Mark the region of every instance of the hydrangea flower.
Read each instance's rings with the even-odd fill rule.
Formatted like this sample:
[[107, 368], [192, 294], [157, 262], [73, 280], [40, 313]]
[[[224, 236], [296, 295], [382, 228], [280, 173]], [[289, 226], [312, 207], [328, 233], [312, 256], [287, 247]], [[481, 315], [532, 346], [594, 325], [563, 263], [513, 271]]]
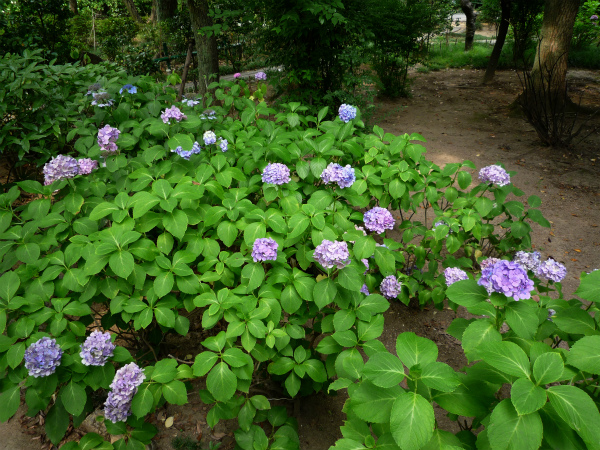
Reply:
[[212, 131], [209, 130], [204, 133], [203, 138], [205, 145], [208, 145], [215, 144], [217, 139], [216, 136], [216, 134]]
[[171, 149], [171, 152], [177, 153], [178, 155], [184, 159], [189, 160], [191, 156], [195, 154], [199, 154], [201, 151], [201, 147], [199, 143], [198, 142], [194, 142], [192, 149], [188, 151], [182, 150], [184, 149], [180, 146], [179, 146], [175, 149]]
[[262, 173], [262, 181], [268, 184], [281, 185], [290, 182], [290, 172], [289, 168], [285, 165], [280, 163], [269, 163], [264, 169]]
[[366, 284], [363, 284], [363, 285], [360, 290], [360, 292], [368, 296], [370, 293]]
[[380, 286], [380, 291], [383, 296], [388, 299], [395, 299], [401, 292], [401, 288], [402, 284], [398, 281], [396, 277], [392, 275], [388, 275], [390, 276], [385, 277], [382, 282]]
[[234, 79], [237, 79], [241, 77], [241, 73], [235, 73], [233, 76]]
[[82, 158], [77, 161], [79, 174], [85, 175], [89, 174], [98, 167], [98, 161], [90, 159], [91, 158]]
[[591, 21], [596, 21], [598, 20], [598, 16], [594, 14], [594, 16], [593, 14], [590, 18]]
[[369, 264], [368, 259], [361, 259], [361, 262], [365, 265], [366, 269], [364, 273], [366, 274], [367, 272], [370, 268]]
[[337, 183], [340, 188], [346, 188], [352, 186], [356, 179], [354, 169], [348, 165], [344, 167], [336, 163], [331, 163], [322, 171], [321, 178], [325, 184]]
[[193, 107], [201, 103], [200, 101], [192, 98], [184, 98], [183, 100], [182, 98], [182, 103], [190, 107]]
[[330, 268], [335, 267], [341, 269], [351, 263], [347, 243], [343, 241], [335, 241], [323, 240], [315, 249], [313, 257], [319, 264], [325, 268]]
[[45, 377], [54, 373], [56, 369], [60, 364], [63, 351], [54, 339], [47, 337], [43, 337], [28, 347], [24, 355], [25, 363], [25, 367], [28, 371], [29, 375], [35, 377]]
[[551, 258], [550, 258], [545, 261], [538, 266], [536, 273], [539, 276], [544, 277], [555, 282], [560, 282], [565, 278], [567, 271], [565, 266]]
[[118, 149], [116, 142], [119, 136], [120, 132], [117, 128], [114, 128], [109, 125], [106, 125], [98, 131], [97, 141], [102, 151], [110, 153], [115, 153]]
[[479, 280], [478, 279], [478, 284], [485, 287], [488, 292], [489, 293], [493, 292], [491, 282], [491, 277], [494, 265], [501, 260], [497, 258], [488, 258], [480, 263], [481, 271], [481, 276]]
[[131, 84], [126, 84], [120, 89], [119, 93], [122, 94], [123, 94], [124, 91], [126, 91], [130, 94], [136, 94], [137, 92], [137, 87]]
[[228, 150], [228, 141], [225, 139], [219, 138], [219, 142], [218, 143], [219, 147], [222, 152], [227, 152]]
[[501, 187], [510, 184], [510, 175], [501, 166], [497, 165], [491, 165], [481, 169], [479, 173], [479, 179], [485, 183], [496, 184]]
[[111, 106], [114, 102], [114, 100], [110, 98], [110, 94], [103, 90], [100, 90], [100, 91], [92, 93], [93, 101], [90, 103], [94, 106], [102, 107], [106, 107]]
[[[516, 300], [531, 298], [531, 291], [534, 286], [534, 282], [528, 278], [526, 270], [518, 264], [512, 261], [500, 260], [490, 268], [488, 266], [485, 271], [487, 276], [485, 284], [481, 283], [481, 278], [478, 283], [491, 288], [491, 291], [503, 294], [508, 297], [512, 297]], [[484, 272], [482, 272], [482, 279], [484, 276]]]
[[67, 155], [57, 155], [44, 165], [43, 169], [44, 179], [44, 185], [49, 185], [58, 180], [66, 179], [75, 177], [79, 172], [79, 166], [76, 159]]
[[254, 241], [252, 252], [252, 255], [254, 262], [265, 261], [275, 261], [277, 258], [277, 253], [278, 245], [276, 241], [271, 238], [259, 238]]
[[111, 336], [109, 332], [103, 333], [97, 330], [95, 330], [90, 334], [82, 345], [80, 355], [82, 359], [82, 363], [87, 366], [104, 366], [108, 359], [108, 358], [113, 356], [113, 352], [116, 347], [111, 341]]
[[468, 280], [468, 275], [464, 270], [457, 268], [449, 268], [444, 269], [444, 276], [446, 281], [446, 285], [449, 286], [458, 281], [464, 280]]
[[357, 111], [356, 107], [346, 104], [342, 104], [339, 109], [338, 113], [340, 118], [343, 122], [348, 123], [348, 122], [356, 117]]
[[165, 109], [161, 114], [161, 119], [162, 119], [164, 123], [169, 123], [170, 119], [175, 119], [178, 123], [182, 120], [187, 119], [187, 116], [180, 111], [180, 109], [173, 105], [169, 108]]
[[119, 369], [116, 373], [113, 381], [110, 386], [111, 390], [105, 403], [104, 413], [106, 418], [114, 423], [126, 420], [131, 414], [131, 402], [136, 392], [139, 385], [141, 385], [145, 378], [143, 371], [133, 362]]
[[215, 120], [217, 119], [215, 110], [210, 109], [206, 109], [203, 114], [200, 115], [200, 119], [205, 120]]
[[265, 81], [267, 80], [267, 76], [264, 72], [260, 71], [255, 74], [255, 80], [258, 81]]
[[556, 311], [553, 309], [548, 309], [548, 315], [547, 320], [552, 321], [552, 317], [556, 314]]
[[446, 235], [446, 237], [453, 232], [449, 225], [443, 220], [439, 220], [435, 222], [432, 227], [432, 231], [436, 232], [435, 231], [438, 226], [442, 226], [443, 225], [448, 226], [448, 232]]
[[536, 251], [532, 252], [519, 251], [514, 255], [513, 261], [517, 263], [527, 270], [530, 270], [535, 273], [540, 265], [541, 263], [541, 256], [540, 252]]
[[101, 90], [102, 87], [100, 83], [94, 83], [88, 87], [88, 93], [87, 91], [86, 95], [91, 95], [96, 92], [100, 90]]
[[393, 230], [395, 222], [391, 213], [387, 209], [379, 207], [375, 207], [370, 210], [364, 213], [364, 223], [366, 228], [370, 231], [374, 231], [378, 234], [383, 233], [386, 229]]

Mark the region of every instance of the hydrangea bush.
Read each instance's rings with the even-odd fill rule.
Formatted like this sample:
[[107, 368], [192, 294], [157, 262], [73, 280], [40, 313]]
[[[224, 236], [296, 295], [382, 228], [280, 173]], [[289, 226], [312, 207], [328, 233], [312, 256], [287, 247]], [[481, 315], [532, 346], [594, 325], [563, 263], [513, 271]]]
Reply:
[[[377, 127], [368, 133], [359, 118], [337, 117], [327, 121], [327, 107], [313, 117], [298, 103], [283, 104], [283, 110], [273, 110], [242, 80], [210, 85], [214, 92], [202, 105], [176, 103], [176, 92], [142, 78], [126, 80], [137, 90], [117, 95], [125, 80], [106, 81], [96, 88], [110, 93], [116, 102], [102, 108], [87, 100], [85, 112], [67, 136], [80, 156], [99, 163], [97, 168], [57, 177], [47, 185], [31, 180], [21, 182], [0, 196], [0, 371], [5, 375], [0, 386], [0, 421], [15, 415], [23, 386], [29, 415], [47, 409], [46, 432], [53, 443], [59, 444], [72, 418], [75, 427], [106, 402], [104, 420], [108, 433], [121, 436], [113, 448], [136, 448], [149, 442], [157, 430], [143, 419], [165, 403], [185, 405], [195, 380], [206, 380], [200, 399], [211, 407], [206, 420], [211, 427], [223, 419], [237, 419], [236, 444], [245, 449], [299, 448], [295, 421], [253, 388], [256, 379], [271, 377], [291, 398], [322, 390], [337, 378], [336, 386], [358, 382], [365, 367], [363, 357], [386, 352], [379, 339], [390, 300], [441, 307], [448, 293], [466, 284], [481, 296], [488, 291], [471, 279], [448, 283], [447, 268], [471, 272], [485, 266], [490, 271], [491, 287], [529, 304], [523, 293], [536, 274], [514, 268], [506, 258], [530, 247], [530, 221], [548, 225], [538, 209], [540, 198], [530, 196], [527, 207], [515, 199], [523, 193], [511, 184], [484, 183], [471, 187], [470, 162], [439, 167], [425, 159], [421, 135], [392, 135]], [[189, 335], [191, 317], [208, 337], [191, 345], [196, 353], [191, 365], [167, 357], [169, 340]], [[548, 280], [535, 288], [544, 293], [559, 289], [556, 265], [544, 269]], [[52, 354], [36, 348], [49, 340], [56, 343]], [[553, 324], [564, 314], [560, 305], [549, 304], [556, 312]], [[29, 367], [41, 367], [41, 377], [29, 376]], [[488, 255], [505, 261], [499, 264], [484, 263]], [[518, 290], [505, 288], [518, 278]]]

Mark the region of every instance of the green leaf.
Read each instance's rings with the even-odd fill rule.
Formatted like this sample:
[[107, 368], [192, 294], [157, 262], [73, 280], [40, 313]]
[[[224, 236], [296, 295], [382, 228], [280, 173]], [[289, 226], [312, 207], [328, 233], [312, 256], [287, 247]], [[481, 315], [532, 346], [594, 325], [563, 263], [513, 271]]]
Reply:
[[395, 386], [388, 388], [383, 388], [376, 386], [368, 381], [363, 381], [358, 386], [351, 394], [349, 404], [350, 409], [361, 419], [373, 423], [389, 423], [391, 411], [395, 401], [404, 392], [399, 386]]
[[429, 387], [443, 392], [452, 392], [459, 386], [460, 381], [455, 371], [447, 364], [439, 362], [432, 362], [422, 367], [422, 371], [420, 377], [423, 382]]
[[391, 431], [395, 441], [402, 450], [418, 450], [426, 444], [431, 438], [433, 434], [435, 421], [434, 413], [432, 405], [423, 397], [413, 392], [403, 392], [396, 399], [391, 409], [390, 424]]
[[161, 383], [167, 383], [175, 379], [177, 372], [177, 360], [166, 358], [168, 359], [163, 359], [157, 362], [152, 373], [151, 379], [156, 382]]
[[340, 285], [345, 288], [351, 291], [358, 292], [362, 288], [363, 282], [362, 277], [360, 273], [356, 271], [355, 267], [348, 266], [339, 271], [339, 274], [337, 279]]
[[0, 394], [0, 422], [5, 422], [13, 416], [17, 411], [19, 407], [20, 403], [20, 386], [15, 386], [8, 389]]
[[462, 346], [469, 361], [479, 358], [479, 354], [482, 344], [488, 342], [500, 342], [503, 338], [490, 320], [480, 319], [469, 324], [463, 333], [462, 338]]
[[194, 375], [198, 377], [201, 377], [207, 374], [208, 372], [214, 365], [218, 359], [218, 354], [208, 351], [204, 351], [196, 356], [195, 361], [192, 367]]
[[357, 239], [353, 247], [354, 254], [357, 259], [365, 259], [370, 257], [374, 255], [376, 246], [375, 240], [371, 236], [362, 237]]
[[264, 269], [262, 265], [258, 263], [248, 263], [242, 270], [242, 284], [245, 284], [247, 287], [247, 291], [249, 292], [259, 287], [263, 283], [265, 276]]
[[64, 198], [65, 206], [66, 210], [76, 215], [80, 210], [84, 202], [84, 197], [77, 193], [71, 193]]
[[448, 299], [457, 304], [467, 308], [475, 306], [484, 301], [488, 298], [488, 294], [485, 288], [477, 284], [477, 281], [470, 279], [468, 280], [462, 280], [454, 283], [446, 289], [446, 294]]
[[577, 295], [586, 300], [596, 302], [600, 302], [600, 271], [594, 271], [582, 278], [579, 286], [575, 293]]
[[321, 309], [327, 305], [333, 302], [337, 294], [337, 288], [335, 282], [329, 278], [325, 278], [316, 283], [314, 289], [313, 294], [313, 298], [316, 305]]
[[40, 254], [40, 248], [38, 244], [34, 243], [26, 243], [17, 247], [15, 254], [18, 259], [23, 262], [27, 264], [32, 264], [36, 262], [39, 258]]
[[118, 250], [111, 254], [109, 260], [109, 265], [115, 274], [122, 278], [126, 278], [130, 275], [134, 268], [134, 259], [133, 255], [129, 252], [125, 250]]
[[69, 419], [69, 414], [63, 407], [61, 403], [55, 403], [49, 411], [45, 420], [45, 429], [47, 437], [49, 438], [54, 445], [58, 445], [64, 436], [68, 428], [70, 420]]
[[576, 342], [571, 348], [567, 357], [567, 363], [574, 366], [582, 371], [594, 374], [600, 374], [600, 336], [586, 336]]
[[515, 409], [519, 415], [523, 415], [532, 413], [538, 410], [544, 406], [547, 400], [545, 389], [544, 389], [536, 385], [528, 379], [524, 378], [518, 378], [513, 384], [511, 388], [511, 400]]
[[345, 309], [337, 311], [334, 315], [333, 322], [335, 331], [342, 331], [349, 330], [354, 324], [356, 319], [356, 315], [354, 311]]
[[438, 349], [434, 342], [419, 336], [412, 332], [406, 332], [398, 335], [396, 342], [396, 351], [399, 358], [409, 369], [417, 364], [426, 365], [436, 361], [438, 354]]
[[94, 208], [90, 214], [90, 219], [95, 221], [100, 219], [116, 211], [121, 210], [114, 203], [103, 202], [98, 205]]
[[375, 261], [382, 275], [386, 276], [391, 275], [396, 273], [395, 260], [393, 255], [391, 251], [384, 247], [376, 247], [374, 255], [375, 257]]
[[[472, 181], [472, 177], [471, 177], [470, 173], [469, 173], [465, 171], [459, 171], [457, 175], [457, 180], [460, 188], [464, 190], [468, 187], [469, 187]], [[170, 147], [173, 148], [175, 147]]]
[[590, 334], [595, 332], [595, 322], [588, 312], [577, 307], [570, 307], [572, 308], [563, 309], [557, 312], [557, 314], [551, 319], [556, 325], [559, 328], [563, 331], [574, 334]]
[[389, 187], [389, 192], [392, 197], [392, 198], [397, 199], [403, 196], [406, 191], [406, 185], [403, 181], [398, 178], [395, 178], [390, 182]]
[[387, 388], [398, 385], [405, 378], [404, 367], [401, 361], [396, 357], [391, 354], [386, 352], [387, 353], [378, 353], [372, 356], [365, 365], [362, 373], [363, 379], [367, 379], [375, 385], [383, 388]]
[[170, 272], [163, 272], [159, 275], [158, 275], [154, 281], [154, 288], [155, 294], [159, 297], [163, 297], [168, 294], [172, 290], [174, 283], [174, 275]]
[[19, 277], [16, 273], [11, 271], [8, 271], [0, 277], [0, 298], [4, 299], [7, 303], [11, 300], [18, 290], [20, 285], [20, 281]]
[[514, 449], [525, 450], [537, 450], [542, 443], [543, 429], [541, 418], [537, 412], [531, 414], [519, 415], [509, 400], [505, 399], [497, 405], [492, 413], [487, 435], [492, 448], [495, 450], [510, 450]]
[[[533, 374], [538, 385], [543, 385], [557, 381], [561, 378], [564, 371], [564, 365], [562, 357], [558, 353], [550, 352], [549, 353], [545, 353], [537, 357], [533, 366]], [[568, 357], [569, 358], [572, 352], [572, 348]]]
[[549, 400], [558, 415], [589, 444], [593, 443], [596, 449], [600, 440], [600, 414], [596, 405], [592, 399], [582, 390], [574, 386], [566, 385], [560, 385], [558, 386], [550, 386], [547, 390]]
[[164, 211], [162, 214], [162, 222], [165, 229], [174, 236], [180, 240], [182, 239], [186, 232], [188, 227], [188, 218], [187, 214], [183, 211], [179, 209], [176, 209], [172, 212]]
[[163, 384], [162, 389], [162, 393], [166, 401], [172, 404], [183, 405], [188, 402], [187, 395], [187, 391], [185, 385], [182, 381], [174, 380], [166, 384]]
[[132, 401], [131, 408], [133, 414], [139, 418], [143, 417], [150, 412], [154, 403], [154, 395], [151, 389], [151, 384], [143, 383], [139, 388]]
[[293, 314], [299, 309], [302, 304], [302, 300], [296, 291], [295, 287], [288, 284], [283, 291], [280, 299], [282, 308], [289, 314]]
[[537, 331], [538, 327], [538, 316], [537, 314], [538, 308], [531, 304], [523, 302], [510, 302], [506, 307], [506, 321], [513, 331], [520, 337], [526, 339], [532, 339]]
[[306, 374], [308, 374], [310, 378], [317, 382], [322, 383], [327, 381], [327, 374], [325, 368], [323, 364], [320, 360], [312, 359], [308, 359], [302, 363], [302, 367], [306, 370]]
[[255, 222], [248, 225], [247, 226], [244, 231], [244, 241], [249, 247], [253, 246], [256, 239], [266, 237], [266, 226], [261, 222]]
[[189, 135], [179, 133], [170, 138], [167, 142], [167, 146], [171, 149], [175, 149], [180, 146], [186, 151], [191, 150], [194, 144], [192, 140]]
[[479, 357], [492, 366], [501, 371], [508, 374], [520, 377], [529, 377], [530, 373], [530, 363], [528, 358], [524, 351], [515, 343], [506, 341], [500, 342], [488, 342], [482, 345], [482, 349], [479, 353]]
[[237, 227], [231, 222], [227, 221], [222, 221], [218, 226], [217, 230], [217, 234], [220, 240], [224, 243], [226, 247], [231, 247], [235, 241], [236, 237], [237, 237], [238, 231]]
[[237, 388], [237, 378], [233, 372], [231, 371], [226, 363], [220, 362], [211, 370], [207, 377], [206, 382], [207, 388], [217, 401], [227, 401], [232, 398]]
[[288, 393], [292, 398], [296, 396], [301, 386], [301, 379], [297, 376], [295, 372], [291, 372], [286, 379], [284, 384]]
[[288, 222], [288, 227], [289, 231], [287, 235], [287, 239], [293, 239], [301, 235], [308, 227], [310, 223], [310, 219], [305, 214], [301, 213], [297, 213], [291, 217]]
[[159, 306], [154, 309], [154, 315], [158, 323], [163, 326], [167, 328], [174, 328], [176, 320], [175, 314], [172, 310], [168, 308], [163, 306]]
[[71, 381], [66, 386], [61, 389], [60, 396], [63, 405], [67, 412], [75, 416], [77, 416], [82, 413], [87, 400], [87, 396], [85, 390], [81, 385]]

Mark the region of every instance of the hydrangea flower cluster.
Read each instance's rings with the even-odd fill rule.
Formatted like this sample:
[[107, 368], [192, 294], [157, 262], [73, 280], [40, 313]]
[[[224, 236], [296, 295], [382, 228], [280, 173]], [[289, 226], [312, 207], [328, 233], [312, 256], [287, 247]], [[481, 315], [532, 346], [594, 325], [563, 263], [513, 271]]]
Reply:
[[339, 269], [341, 269], [350, 264], [350, 258], [347, 243], [343, 241], [335, 241], [323, 240], [315, 249], [313, 257], [319, 264], [325, 268], [331, 268], [335, 266]]
[[337, 183], [340, 188], [346, 188], [350, 187], [354, 183], [356, 179], [355, 175], [355, 171], [349, 164], [344, 167], [336, 163], [331, 163], [322, 171], [321, 178], [325, 184]]
[[498, 258], [488, 258], [480, 262], [481, 272], [481, 276], [479, 280], [478, 279], [478, 284], [485, 287], [489, 293], [493, 292], [491, 285], [490, 279], [492, 274], [494, 265], [501, 260]]
[[513, 261], [517, 263], [527, 270], [529, 270], [535, 273], [540, 265], [541, 263], [541, 256], [540, 252], [536, 251], [532, 252], [519, 251], [514, 255]]
[[382, 282], [380, 286], [380, 291], [383, 296], [388, 299], [395, 299], [401, 292], [401, 288], [402, 284], [398, 281], [396, 277], [392, 275], [388, 275], [390, 276], [385, 277]]
[[262, 173], [262, 181], [268, 184], [281, 185], [290, 182], [290, 172], [289, 168], [285, 165], [280, 163], [269, 163], [264, 169]]
[[110, 94], [103, 90], [99, 90], [101, 91], [91, 93], [93, 98], [91, 104], [94, 106], [102, 107], [106, 107], [111, 106], [114, 102], [114, 100], [110, 98]]
[[79, 174], [84, 175], [85, 175], [89, 174], [98, 167], [98, 161], [90, 159], [91, 158], [82, 158], [77, 161]]
[[205, 145], [208, 145], [215, 144], [217, 139], [216, 134], [212, 131], [209, 130], [204, 133], [203, 138]]
[[540, 264], [536, 271], [536, 275], [544, 277], [555, 282], [560, 282], [565, 278], [567, 271], [565, 266], [551, 258], [547, 259], [547, 260]]
[[361, 259], [361, 262], [365, 265], [366, 269], [364, 273], [365, 274], [367, 273], [370, 268], [369, 264], [368, 259]]
[[120, 132], [117, 128], [114, 128], [109, 125], [106, 125], [98, 131], [98, 135], [97, 140], [98, 144], [103, 152], [113, 153], [117, 151], [118, 149], [116, 142], [119, 136]]
[[593, 14], [590, 18], [591, 21], [596, 21], [598, 20], [598, 16], [594, 14], [594, 16]]
[[72, 178], [79, 174], [79, 168], [78, 161], [73, 157], [66, 155], [58, 155], [52, 158], [49, 162], [45, 164], [43, 168], [44, 180], [44, 185], [49, 185], [56, 181], [63, 179]]
[[237, 79], [241, 77], [241, 73], [235, 73], [233, 76], [234, 79]]
[[267, 76], [265, 73], [265, 72], [260, 71], [255, 74], [255, 80], [258, 81], [265, 81], [267, 80]]
[[360, 290], [360, 292], [368, 296], [370, 293], [366, 284], [363, 284], [363, 285]]
[[351, 120], [355, 118], [357, 114], [357, 110], [356, 107], [346, 104], [342, 104], [339, 109], [338, 111], [340, 119], [344, 122], [347, 123]]
[[198, 142], [194, 142], [192, 149], [188, 151], [184, 150], [183, 150], [182, 146], [179, 146], [175, 149], [171, 149], [171, 152], [177, 153], [178, 155], [184, 159], [189, 160], [191, 156], [195, 154], [199, 154], [201, 151], [201, 147], [199, 143]]
[[375, 207], [370, 210], [364, 213], [364, 223], [366, 228], [370, 231], [374, 231], [378, 234], [383, 233], [387, 229], [392, 230], [394, 226], [395, 222], [391, 213], [387, 209], [379, 207]]
[[221, 151], [223, 152], [227, 152], [228, 150], [228, 141], [225, 139], [219, 138], [218, 144]]
[[205, 120], [215, 120], [217, 119], [215, 110], [210, 109], [206, 109], [203, 114], [200, 115], [200, 119]]
[[182, 101], [183, 104], [189, 106], [189, 107], [193, 107], [201, 103], [199, 100], [192, 98], [186, 98], [182, 99]]
[[444, 269], [444, 276], [446, 281], [446, 285], [449, 286], [458, 281], [464, 280], [468, 280], [468, 275], [464, 270], [457, 268], [449, 268]]
[[495, 184], [501, 187], [510, 184], [510, 175], [501, 166], [497, 165], [491, 165], [485, 167], [480, 170], [479, 175], [479, 179], [483, 182], [488, 183]]
[[94, 93], [99, 91], [102, 87], [100, 83], [94, 83], [88, 87], [88, 91], [86, 95], [91, 95]]
[[130, 408], [133, 397], [137, 391], [138, 386], [141, 385], [145, 378], [143, 371], [133, 362], [119, 369], [116, 373], [113, 381], [110, 386], [111, 390], [108, 395], [105, 405], [104, 413], [106, 418], [114, 423], [126, 420], [131, 413]]
[[108, 358], [113, 356], [113, 352], [116, 347], [111, 341], [111, 336], [109, 332], [103, 333], [95, 329], [87, 338], [81, 346], [80, 355], [82, 359], [82, 363], [87, 366], [104, 366], [108, 359]]
[[28, 371], [30, 376], [36, 377], [45, 377], [54, 373], [56, 369], [60, 364], [63, 351], [58, 345], [55, 339], [47, 337], [42, 337], [41, 339], [35, 342], [28, 347], [24, 355], [25, 363], [25, 367]]
[[435, 233], [436, 228], [439, 226], [440, 226], [444, 225], [449, 227], [448, 234], [447, 232], [446, 237], [453, 232], [449, 225], [443, 220], [438, 220], [433, 224], [432, 229]]
[[252, 252], [252, 255], [254, 262], [265, 261], [275, 261], [277, 258], [277, 253], [278, 245], [276, 241], [271, 238], [259, 238], [254, 241]]
[[187, 116], [180, 111], [180, 109], [173, 105], [169, 108], [165, 109], [161, 114], [161, 119], [162, 119], [164, 123], [169, 123], [170, 119], [175, 119], [178, 123], [182, 120], [187, 119]]
[[131, 84], [126, 84], [120, 89], [119, 94], [123, 94], [124, 91], [126, 91], [130, 94], [136, 94], [137, 92], [137, 87]]
[[531, 291], [534, 286], [534, 282], [528, 278], [526, 270], [515, 262], [503, 260], [500, 260], [490, 268], [489, 266], [484, 270], [478, 284], [482, 285], [490, 292], [497, 292], [513, 298], [517, 301], [521, 299], [527, 299], [531, 297]]

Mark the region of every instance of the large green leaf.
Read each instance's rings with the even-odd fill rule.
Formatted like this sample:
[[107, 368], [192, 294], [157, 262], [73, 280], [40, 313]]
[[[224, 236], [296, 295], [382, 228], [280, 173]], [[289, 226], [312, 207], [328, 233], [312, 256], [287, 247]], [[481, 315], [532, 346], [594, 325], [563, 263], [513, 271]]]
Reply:
[[340, 285], [348, 290], [358, 292], [362, 288], [363, 282], [361, 274], [353, 267], [349, 266], [344, 268], [340, 271], [337, 279]]
[[163, 384], [162, 389], [162, 393], [166, 401], [172, 404], [183, 405], [188, 402], [187, 395], [187, 391], [185, 385], [182, 381], [174, 380], [166, 384]]
[[511, 400], [514, 407], [519, 415], [523, 415], [532, 413], [543, 407], [547, 400], [545, 389], [535, 385], [533, 382], [526, 378], [520, 378], [514, 382], [511, 388]]
[[477, 284], [477, 281], [470, 279], [468, 280], [462, 280], [454, 283], [446, 289], [446, 294], [448, 299], [457, 304], [468, 308], [476, 305], [484, 301], [488, 298], [488, 294], [485, 288]]
[[217, 234], [220, 240], [224, 243], [226, 247], [231, 247], [235, 241], [236, 237], [237, 237], [238, 231], [237, 227], [231, 222], [227, 221], [223, 221], [218, 225], [217, 230]]
[[550, 386], [547, 391], [549, 400], [556, 412], [571, 428], [577, 432], [588, 445], [592, 445], [594, 449], [599, 448], [600, 438], [600, 414], [596, 405], [592, 399], [582, 390], [577, 387], [568, 385]]
[[50, 409], [45, 420], [45, 428], [46, 434], [53, 444], [58, 445], [64, 436], [68, 428], [70, 420], [69, 419], [69, 413], [64, 408], [61, 403], [55, 403]]
[[520, 337], [527, 339], [533, 339], [538, 327], [538, 310], [537, 306], [522, 301], [520, 302], [510, 302], [506, 307], [506, 321], [513, 331]]
[[574, 366], [583, 371], [595, 374], [600, 374], [600, 336], [586, 336], [576, 342], [571, 348], [568, 354], [567, 363]]
[[154, 395], [151, 389], [152, 384], [144, 383], [139, 387], [138, 391], [133, 398], [131, 408], [133, 414], [139, 418], [143, 417], [151, 411], [154, 401]]
[[234, 394], [237, 388], [237, 378], [226, 363], [220, 361], [209, 373], [206, 380], [207, 388], [216, 400], [221, 401], [228, 401]]
[[537, 450], [541, 445], [543, 434], [543, 428], [541, 419], [537, 411], [531, 414], [519, 415], [513, 406], [510, 400], [506, 399], [497, 405], [492, 413], [487, 436], [493, 450]]
[[462, 336], [462, 346], [469, 361], [472, 361], [479, 358], [482, 344], [492, 342], [499, 342], [502, 340], [502, 336], [497, 330], [494, 323], [489, 320], [479, 319], [467, 326]]
[[569, 307], [571, 308], [562, 309], [553, 316], [552, 320], [556, 325], [559, 328], [563, 331], [573, 334], [591, 334], [595, 333], [595, 322], [588, 312], [578, 307]]
[[482, 345], [482, 349], [479, 355], [484, 361], [499, 370], [508, 374], [521, 377], [529, 377], [530, 373], [530, 363], [528, 358], [524, 351], [516, 344], [512, 342], [503, 341], [501, 342], [489, 342]]
[[362, 373], [363, 377], [367, 379], [377, 386], [385, 388], [396, 386], [403, 380], [405, 376], [404, 367], [401, 361], [396, 357], [389, 353], [385, 352], [386, 353], [377, 353], [370, 358], [365, 365]]
[[130, 275], [134, 268], [134, 258], [132, 254], [128, 251], [124, 250], [118, 250], [111, 254], [109, 260], [109, 265], [115, 274], [122, 278], [126, 278]]
[[393, 437], [402, 450], [418, 450], [426, 444], [431, 438], [433, 434], [435, 422], [433, 407], [425, 398], [413, 392], [402, 392], [397, 398], [392, 406], [390, 420], [390, 426]]
[[370, 236], [364, 236], [366, 237], [361, 237], [356, 240], [353, 247], [354, 254], [357, 259], [365, 259], [370, 257], [374, 255], [376, 244], [375, 240]]
[[207, 374], [208, 372], [214, 365], [218, 359], [218, 354], [208, 351], [204, 351], [196, 356], [195, 361], [192, 367], [194, 375], [199, 377]]
[[443, 392], [452, 392], [459, 386], [460, 381], [455, 371], [447, 364], [435, 361], [422, 367], [422, 371], [420, 377], [423, 382], [429, 387]]
[[189, 135], [179, 133], [170, 138], [167, 142], [168, 147], [171, 149], [175, 149], [180, 146], [181, 146], [183, 150], [188, 151], [192, 149], [194, 143], [193, 142]]
[[1, 394], [0, 395], [0, 422], [5, 422], [13, 416], [17, 411], [19, 407], [20, 403], [20, 386], [15, 386], [8, 389]]
[[248, 263], [242, 270], [242, 283], [247, 285], [247, 290], [251, 291], [259, 287], [262, 283], [265, 277], [264, 269], [262, 265], [258, 263]]
[[187, 230], [188, 226], [188, 217], [186, 213], [179, 209], [175, 209], [173, 212], [163, 211], [162, 216], [162, 222], [165, 229], [170, 233], [177, 238], [181, 240]]
[[409, 368], [410, 368], [417, 364], [425, 365], [436, 361], [438, 354], [438, 349], [435, 343], [425, 338], [418, 336], [412, 332], [406, 332], [398, 335], [396, 342], [396, 352], [401, 361]]
[[82, 413], [87, 400], [87, 396], [84, 387], [72, 381], [61, 389], [60, 396], [62, 403], [67, 412], [75, 416], [79, 415]]
[[314, 287], [313, 294], [313, 298], [316, 305], [321, 309], [327, 305], [333, 302], [337, 294], [337, 288], [335, 282], [329, 278], [325, 278], [316, 283]]
[[564, 365], [563, 360], [560, 354], [552, 352], [545, 353], [537, 357], [533, 366], [533, 374], [538, 385], [543, 385], [557, 381], [561, 379], [564, 369]]
[[396, 399], [403, 391], [399, 386], [395, 386], [388, 388], [381, 388], [367, 381], [363, 381], [359, 385], [351, 394], [349, 404], [350, 409], [361, 419], [373, 423], [389, 423], [392, 407]]
[[16, 293], [19, 288], [20, 284], [20, 280], [17, 274], [11, 271], [8, 271], [0, 277], [0, 298], [4, 299], [8, 303]]
[[575, 293], [577, 295], [586, 300], [596, 302], [600, 302], [600, 271], [594, 271], [582, 278], [579, 286]]

